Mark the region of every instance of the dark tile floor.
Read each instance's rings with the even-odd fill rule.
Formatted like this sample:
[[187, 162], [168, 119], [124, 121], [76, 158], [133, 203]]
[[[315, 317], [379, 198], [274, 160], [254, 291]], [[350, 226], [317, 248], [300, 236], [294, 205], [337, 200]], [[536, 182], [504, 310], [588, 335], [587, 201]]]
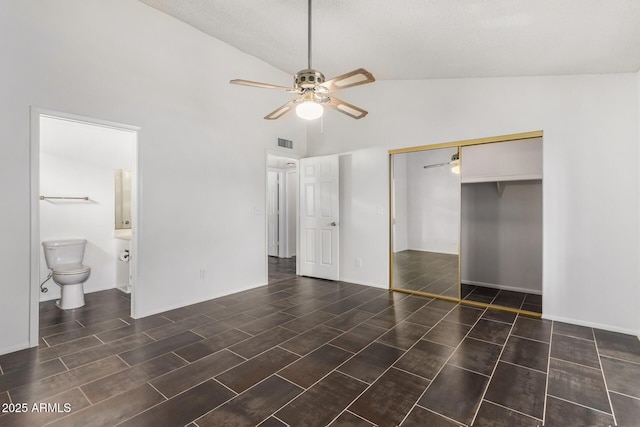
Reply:
[[[113, 290], [88, 294], [85, 308], [63, 311], [48, 302], [41, 304], [41, 347], [0, 356], [0, 401], [6, 409], [9, 403], [28, 403], [28, 413], [0, 414], [1, 426], [218, 426], [469, 426], [603, 426], [607, 425], [638, 426], [640, 418], [640, 342], [637, 337], [473, 307], [352, 284], [297, 277], [262, 287], [137, 320], [128, 317], [129, 296]], [[59, 404], [43, 412], [32, 411], [32, 403]]]
[[538, 294], [510, 291], [472, 285], [464, 284], [460, 284], [461, 299], [467, 300], [517, 309], [538, 313], [542, 313], [542, 296]]
[[277, 282], [295, 277], [296, 273], [296, 257], [286, 258], [281, 258], [270, 256], [268, 258], [268, 268], [269, 284]]

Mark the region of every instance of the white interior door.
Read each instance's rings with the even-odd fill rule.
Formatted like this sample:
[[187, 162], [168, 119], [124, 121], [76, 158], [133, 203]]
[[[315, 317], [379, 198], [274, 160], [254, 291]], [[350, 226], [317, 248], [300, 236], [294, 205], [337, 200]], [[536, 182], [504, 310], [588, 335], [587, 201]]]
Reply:
[[279, 174], [274, 171], [268, 171], [267, 174], [268, 181], [267, 185], [268, 197], [267, 216], [268, 238], [268, 256], [279, 256], [279, 181]]
[[339, 160], [337, 155], [325, 156], [301, 159], [300, 168], [300, 236], [299, 258], [300, 275], [334, 280], [338, 280], [339, 274], [339, 169]]

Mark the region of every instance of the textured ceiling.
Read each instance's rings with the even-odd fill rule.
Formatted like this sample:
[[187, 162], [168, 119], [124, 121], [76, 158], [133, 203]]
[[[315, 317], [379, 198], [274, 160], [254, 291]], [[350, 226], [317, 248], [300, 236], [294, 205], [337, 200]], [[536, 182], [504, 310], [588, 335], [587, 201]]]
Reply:
[[[368, 69], [379, 79], [420, 79], [633, 72], [640, 70], [640, 0], [314, 0], [313, 5], [313, 67], [324, 73], [327, 78], [361, 67]], [[139, 0], [290, 74], [307, 67], [307, 0]], [[236, 77], [257, 80], [261, 77], [249, 73]]]

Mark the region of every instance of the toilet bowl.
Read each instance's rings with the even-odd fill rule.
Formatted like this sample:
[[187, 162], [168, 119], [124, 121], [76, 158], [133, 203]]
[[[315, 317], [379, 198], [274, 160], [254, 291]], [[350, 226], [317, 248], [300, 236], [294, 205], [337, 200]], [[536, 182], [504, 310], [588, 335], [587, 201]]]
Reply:
[[52, 270], [52, 280], [61, 287], [61, 299], [55, 302], [60, 309], [71, 309], [81, 307], [85, 305], [83, 284], [90, 276], [91, 270], [90, 266], [82, 264], [86, 245], [86, 240], [82, 239], [76, 239], [72, 240], [63, 240], [47, 241], [43, 242], [45, 258], [48, 268]]

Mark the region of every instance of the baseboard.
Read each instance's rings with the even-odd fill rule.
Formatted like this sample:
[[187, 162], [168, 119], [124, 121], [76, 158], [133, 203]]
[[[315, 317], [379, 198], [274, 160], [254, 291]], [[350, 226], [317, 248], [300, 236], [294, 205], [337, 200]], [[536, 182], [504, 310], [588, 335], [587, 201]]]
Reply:
[[179, 304], [174, 304], [166, 306], [146, 312], [139, 313], [135, 313], [136, 315], [131, 317], [137, 319], [142, 318], [172, 310], [203, 302], [233, 294], [257, 288], [263, 286], [267, 285], [267, 283], [259, 283], [261, 284], [248, 285], [244, 287], [218, 293], [206, 297], [206, 298]]
[[535, 290], [527, 288], [523, 288], [496, 284], [467, 280], [462, 280], [461, 283], [464, 284], [485, 287], [497, 289], [510, 291], [523, 292], [531, 294], [542, 295], [542, 290]]
[[[29, 343], [30, 342], [26, 341], [21, 344], [14, 345], [6, 347], [1, 347], [0, 350], [0, 355], [3, 355], [30, 348]], [[38, 345], [34, 346], [35, 347]]]
[[116, 289], [126, 294], [131, 294], [131, 290], [129, 286], [130, 285], [116, 285], [115, 289]]
[[376, 288], [385, 289], [389, 289], [389, 286], [384, 284], [378, 284], [367, 282], [362, 281], [348, 278], [340, 278], [339, 281], [347, 283], [349, 283], [367, 286]]
[[603, 324], [593, 322], [583, 321], [575, 319], [558, 316], [543, 314], [543, 319], [567, 323], [582, 326], [614, 332], [637, 336], [640, 340], [640, 330], [635, 330], [624, 328]]
[[454, 255], [459, 256], [458, 252], [449, 252], [441, 250], [432, 250], [421, 248], [408, 248], [404, 250], [407, 250], [419, 252], [426, 252], [438, 254]]
[[116, 289], [118, 288], [117, 285], [112, 285], [114, 286], [106, 287], [94, 288], [89, 291], [86, 291], [85, 289], [85, 295], [97, 292], [99, 292], [112, 289]]

